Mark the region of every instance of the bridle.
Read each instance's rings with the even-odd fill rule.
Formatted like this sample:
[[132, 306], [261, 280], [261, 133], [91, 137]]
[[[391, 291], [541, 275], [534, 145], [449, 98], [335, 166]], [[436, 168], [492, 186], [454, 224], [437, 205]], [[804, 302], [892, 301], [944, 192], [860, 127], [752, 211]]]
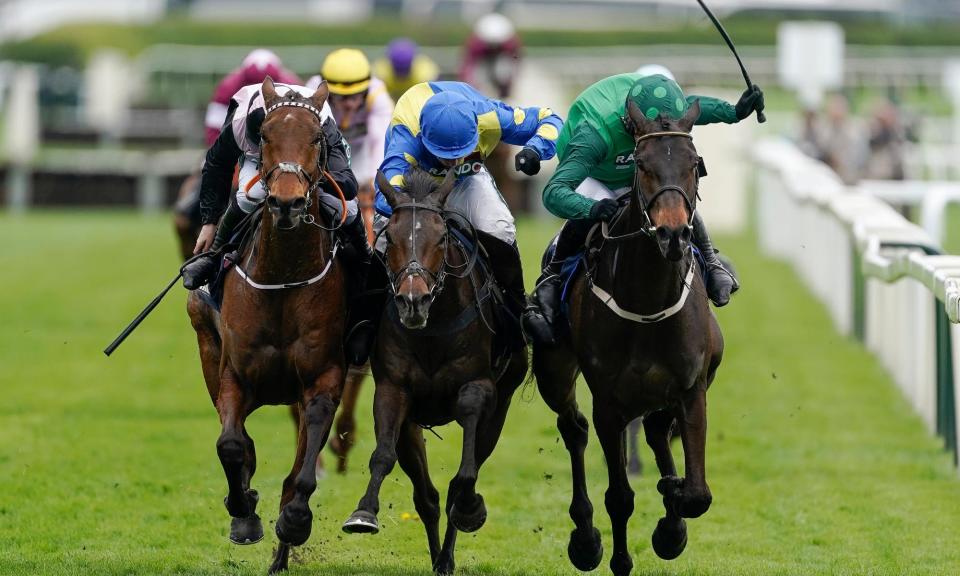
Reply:
[[[644, 219], [644, 224], [640, 232], [655, 239], [657, 229], [649, 215], [649, 211], [658, 199], [667, 192], [674, 191], [679, 193], [685, 202], [689, 215], [687, 223], [687, 227], [692, 227], [696, 209], [690, 195], [683, 187], [675, 184], [670, 184], [662, 186], [656, 191], [648, 201], [641, 192], [641, 171], [638, 164], [635, 170], [631, 193], [636, 196], [639, 208]], [[653, 138], [671, 136], [688, 138], [692, 140], [692, 136], [689, 132], [675, 131], [661, 131], [646, 134], [637, 138], [634, 153], [634, 159], [639, 158], [639, 146], [642, 141]], [[701, 174], [704, 170], [701, 158], [697, 164], [696, 180], [697, 184]], [[696, 188], [693, 193], [699, 198], [699, 193]]]
[[[399, 295], [401, 285], [405, 280], [420, 277], [428, 287], [427, 301], [431, 304], [442, 291], [448, 275], [458, 278], [466, 278], [472, 271], [478, 258], [479, 250], [475, 229], [466, 217], [458, 211], [448, 210], [417, 202], [409, 202], [397, 205], [392, 208], [394, 213], [403, 210], [413, 210], [413, 225], [411, 257], [399, 272], [395, 274], [384, 264], [391, 292], [395, 297]], [[443, 236], [443, 259], [439, 271], [435, 273], [424, 266], [418, 259], [416, 245], [416, 229], [417, 217], [415, 211], [419, 209], [435, 213], [443, 219], [445, 228]], [[463, 224], [473, 240], [476, 247], [467, 256], [467, 262], [461, 265], [450, 264], [447, 258], [450, 232], [448, 222], [452, 219], [457, 219]], [[379, 231], [374, 242], [376, 246], [380, 236], [386, 232], [389, 225]], [[458, 272], [451, 272], [459, 268], [463, 270]]]

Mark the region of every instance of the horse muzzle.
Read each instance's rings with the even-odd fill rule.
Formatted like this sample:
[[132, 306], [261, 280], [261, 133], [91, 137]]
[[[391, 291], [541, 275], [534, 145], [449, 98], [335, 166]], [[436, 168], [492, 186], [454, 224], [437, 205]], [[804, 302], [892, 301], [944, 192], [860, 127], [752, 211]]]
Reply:
[[307, 203], [305, 197], [297, 197], [290, 200], [282, 200], [272, 195], [267, 197], [266, 201], [267, 207], [273, 217], [273, 223], [276, 228], [280, 230], [293, 230], [298, 226], [306, 209]]
[[658, 246], [663, 257], [669, 261], [676, 262], [680, 261], [688, 250], [690, 246], [690, 241], [692, 237], [692, 228], [688, 225], [683, 225], [678, 227], [656, 226], [656, 238]]
[[428, 321], [430, 306], [433, 300], [432, 296], [429, 292], [421, 294], [397, 294], [395, 300], [401, 324], [408, 329], [417, 330], [425, 328]]

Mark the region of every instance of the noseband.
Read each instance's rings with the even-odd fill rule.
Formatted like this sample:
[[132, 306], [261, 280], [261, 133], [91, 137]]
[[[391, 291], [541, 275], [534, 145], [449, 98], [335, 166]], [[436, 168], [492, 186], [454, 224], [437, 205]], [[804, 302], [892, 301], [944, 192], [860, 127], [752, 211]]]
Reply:
[[[657, 228], [652, 222], [649, 211], [657, 200], [664, 194], [671, 191], [679, 192], [685, 203], [689, 214], [687, 224], [689, 228], [692, 224], [695, 214], [695, 208], [690, 196], [684, 188], [678, 185], [672, 184], [661, 186], [647, 202], [641, 191], [640, 172], [639, 165], [635, 170], [632, 192], [636, 195], [639, 206], [645, 222], [641, 232], [650, 237], [655, 237]], [[663, 131], [646, 134], [636, 139], [636, 145], [633, 157], [638, 158], [639, 143], [651, 138], [672, 136], [688, 138], [692, 140], [692, 136], [689, 132], [673, 131]], [[697, 180], [699, 180], [699, 165], [698, 163]], [[699, 199], [698, 191], [694, 191]]]

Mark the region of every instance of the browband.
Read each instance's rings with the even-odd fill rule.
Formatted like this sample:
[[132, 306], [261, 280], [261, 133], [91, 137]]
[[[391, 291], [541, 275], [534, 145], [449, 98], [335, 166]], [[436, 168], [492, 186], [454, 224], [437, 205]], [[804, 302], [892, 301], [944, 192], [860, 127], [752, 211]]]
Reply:
[[674, 131], [663, 131], [659, 132], [655, 132], [646, 134], [637, 138], [634, 140], [638, 143], [643, 140], [654, 137], [671, 136], [675, 136], [684, 137], [692, 139], [692, 135], [688, 132]]
[[276, 103], [266, 109], [265, 116], [268, 115], [275, 110], [282, 107], [294, 107], [306, 109], [314, 114], [321, 122], [323, 119], [322, 111], [311, 104], [307, 102], [297, 101], [283, 100]]

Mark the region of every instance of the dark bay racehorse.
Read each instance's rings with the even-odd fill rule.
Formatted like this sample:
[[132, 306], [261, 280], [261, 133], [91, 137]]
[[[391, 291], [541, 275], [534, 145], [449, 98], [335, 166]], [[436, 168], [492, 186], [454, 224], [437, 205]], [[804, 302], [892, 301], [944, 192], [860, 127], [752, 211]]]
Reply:
[[[292, 92], [280, 99], [269, 77], [261, 86], [267, 111], [262, 127], [262, 181], [268, 193], [260, 224], [253, 239], [225, 280], [222, 308], [219, 315], [192, 292], [187, 307], [198, 338], [204, 378], [223, 425], [216, 447], [230, 488], [224, 503], [232, 519], [230, 540], [241, 545], [256, 542], [264, 536], [260, 519], [256, 513], [257, 493], [249, 487], [256, 468], [255, 445], [245, 429], [245, 418], [262, 405], [295, 404], [301, 413], [295, 462], [284, 483], [276, 531], [280, 543], [269, 572], [286, 570], [290, 548], [304, 543], [310, 535], [312, 518], [308, 500], [316, 488], [315, 463], [325, 443], [344, 386], [345, 360], [342, 345], [345, 316], [345, 280], [341, 267], [334, 257], [332, 234], [302, 220], [307, 213], [320, 221], [318, 192], [325, 147], [319, 114], [328, 94], [324, 83], [310, 99]], [[284, 289], [283, 284], [303, 282], [297, 287]]]
[[[426, 172], [415, 171], [406, 175], [404, 189], [397, 192], [381, 173], [377, 181], [394, 212], [384, 232], [387, 238], [386, 265], [393, 296], [382, 319], [371, 362], [375, 383], [374, 411], [377, 446], [370, 460], [371, 477], [365, 494], [343, 528], [348, 533], [377, 533], [380, 486], [397, 461], [414, 485], [414, 505], [425, 527], [434, 571], [439, 574], [452, 574], [455, 565], [454, 552], [457, 531], [474, 532], [486, 522], [486, 509], [483, 498], [475, 490], [479, 469], [492, 452], [500, 436], [512, 395], [527, 373], [526, 349], [514, 350], [501, 358], [494, 348], [494, 290], [491, 276], [477, 260], [478, 245], [471, 248], [457, 237], [448, 221], [457, 217], [442, 208], [455, 183], [452, 169], [440, 187]], [[449, 485], [446, 504], [448, 523], [442, 547], [439, 538], [439, 494], [430, 479], [421, 427], [445, 424], [455, 419], [463, 428], [462, 464]]]
[[[626, 527], [635, 505], [625, 469], [624, 428], [632, 419], [643, 416], [647, 442], [653, 450], [661, 476], [657, 487], [663, 496], [665, 516], [659, 520], [651, 541], [655, 552], [663, 559], [677, 558], [687, 543], [685, 518], [697, 518], [709, 509], [712, 497], [705, 479], [706, 393], [721, 360], [723, 345], [720, 329], [708, 305], [702, 281], [690, 249], [691, 221], [697, 198], [697, 154], [689, 133], [701, 110], [696, 102], [681, 120], [646, 118], [631, 102], [628, 115], [635, 126], [636, 177], [628, 205], [608, 228], [604, 227], [598, 255], [572, 285], [569, 306], [569, 331], [556, 347], [534, 345], [533, 367], [542, 396], [558, 416], [558, 427], [572, 460], [573, 496], [569, 511], [576, 527], [571, 534], [568, 549], [570, 560], [580, 570], [593, 570], [602, 560], [603, 548], [592, 518], [593, 509], [585, 485], [584, 453], [589, 425], [577, 406], [574, 381], [581, 370], [593, 395], [593, 422], [606, 459], [609, 482], [604, 501], [612, 523], [614, 547], [609, 566], [616, 576], [629, 574], [633, 563], [628, 551]], [[673, 429], [678, 428], [683, 444], [686, 477], [678, 478], [669, 442]]]

